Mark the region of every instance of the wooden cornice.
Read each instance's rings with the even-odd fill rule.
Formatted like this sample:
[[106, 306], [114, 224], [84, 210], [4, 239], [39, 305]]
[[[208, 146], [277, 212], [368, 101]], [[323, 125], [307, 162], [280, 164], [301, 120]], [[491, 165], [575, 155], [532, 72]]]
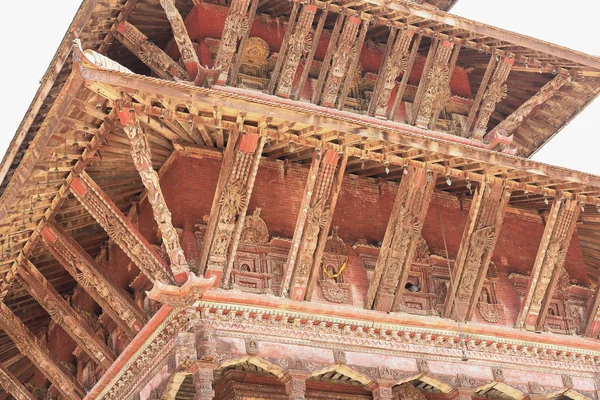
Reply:
[[86, 353], [96, 362], [106, 368], [110, 367], [116, 358], [113, 353], [78, 313], [67, 303], [30, 261], [24, 261], [18, 272], [19, 276], [19, 280], [24, 287], [48, 313], [54, 322], [61, 326]]
[[21, 353], [30, 359], [32, 363], [36, 366], [66, 399], [71, 400], [82, 400], [86, 392], [75, 378], [61, 367], [58, 361], [48, 350], [3, 302], [0, 302], [0, 323], [4, 332], [9, 336]]
[[6, 367], [5, 365], [0, 363], [0, 384], [4, 389], [8, 393], [13, 396], [17, 400], [37, 400], [21, 383], [16, 376], [11, 373]]
[[84, 249], [59, 226], [53, 222], [49, 222], [42, 231], [41, 235], [43, 245], [65, 269], [111, 318], [129, 338], [133, 338], [147, 322], [148, 318], [134, 303], [132, 299], [108, 277], [94, 259], [86, 253]]

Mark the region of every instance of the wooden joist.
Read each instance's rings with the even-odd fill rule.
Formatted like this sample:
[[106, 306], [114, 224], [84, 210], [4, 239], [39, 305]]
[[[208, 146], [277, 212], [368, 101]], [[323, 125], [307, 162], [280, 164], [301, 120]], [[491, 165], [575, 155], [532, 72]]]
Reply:
[[495, 246], [500, 233], [504, 216], [507, 208], [510, 195], [501, 182], [479, 185], [475, 193], [453, 270], [452, 286], [448, 290], [443, 312], [443, 317], [456, 319], [462, 321], [467, 321], [471, 319], [479, 298]]
[[555, 199], [549, 214], [525, 295], [517, 319], [516, 325], [531, 330], [542, 331], [548, 307], [553, 296], [555, 288], [564, 265], [566, 256], [580, 211], [580, 206], [576, 200]]
[[82, 400], [85, 395], [85, 391], [76, 379], [62, 368], [57, 360], [49, 351], [18, 318], [8, 307], [4, 302], [0, 302], [0, 324], [3, 330], [11, 339], [21, 354], [25, 355], [44, 375], [65, 398], [69, 400]]
[[54, 322], [59, 325], [70, 335], [80, 348], [86, 352], [95, 362], [107, 369], [110, 367], [116, 358], [114, 354], [85, 321], [61, 296], [32, 263], [28, 259], [22, 263], [18, 272], [20, 283], [32, 296], [48, 313]]
[[435, 175], [430, 172], [420, 168], [408, 167], [400, 183], [372, 278], [365, 299], [365, 308], [369, 309], [373, 308], [380, 311], [399, 311], [409, 272], [412, 264], [424, 221], [435, 185]]
[[130, 338], [134, 337], [146, 323], [148, 318], [134, 303], [130, 296], [126, 293], [113, 282], [91, 256], [72, 238], [59, 226], [53, 222], [49, 222], [41, 232], [42, 243], [52, 255], [92, 298]]

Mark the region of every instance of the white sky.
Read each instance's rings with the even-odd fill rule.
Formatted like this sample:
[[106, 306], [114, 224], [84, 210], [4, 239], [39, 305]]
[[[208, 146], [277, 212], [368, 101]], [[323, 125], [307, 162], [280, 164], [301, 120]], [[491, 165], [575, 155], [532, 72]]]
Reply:
[[[26, 19], [8, 18], [0, 27], [0, 33], [3, 38], [3, 59], [0, 63], [0, 106], [1, 111], [0, 155], [5, 152], [39, 86], [40, 81], [82, 0], [61, 0], [57, 2], [42, 0], [34, 0], [26, 2], [6, 2], [4, 15], [27, 15]], [[599, 0], [571, 0], [567, 2], [559, 0], [459, 0], [452, 13], [596, 55], [600, 55], [600, 46], [596, 37], [600, 4]], [[537, 160], [600, 175], [600, 136], [600, 129], [593, 119], [600, 114], [600, 100], [597, 100], [533, 157]]]

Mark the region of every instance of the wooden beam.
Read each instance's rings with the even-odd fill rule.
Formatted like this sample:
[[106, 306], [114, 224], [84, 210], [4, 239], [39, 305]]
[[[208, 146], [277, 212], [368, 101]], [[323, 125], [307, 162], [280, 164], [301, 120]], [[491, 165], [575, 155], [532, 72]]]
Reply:
[[[312, 18], [308, 24], [310, 14], [306, 12], [307, 8], [303, 7], [299, 20], [296, 22], [296, 18], [300, 4], [294, 2], [288, 21], [283, 39], [278, 53], [276, 62], [273, 70], [266, 93], [273, 94], [276, 86], [279, 80], [279, 74], [284, 63], [288, 64], [289, 62], [293, 63], [297, 60], [299, 62], [305, 49], [306, 42], [296, 43], [292, 38], [305, 31], [305, 40], [312, 23]], [[295, 46], [303, 46], [296, 49], [300, 52], [289, 51], [290, 59], [288, 61], [288, 46]], [[282, 79], [291, 85], [295, 76], [285, 77], [285, 70]], [[316, 7], [309, 5], [308, 7], [316, 9]], [[312, 16], [314, 19], [314, 12]]]
[[85, 395], [85, 391], [76, 379], [62, 368], [57, 360], [49, 351], [17, 317], [8, 307], [5, 303], [0, 302], [0, 324], [3, 330], [11, 339], [19, 351], [28, 358], [46, 377], [62, 395], [65, 399], [72, 400], [82, 400]]
[[383, 311], [399, 311], [403, 294], [418, 243], [421, 235], [421, 231], [435, 185], [436, 179], [435, 174], [420, 168], [408, 167], [407, 172], [403, 177], [399, 186], [390, 218], [386, 230], [378, 258], [365, 300], [365, 308]]
[[4, 365], [5, 364], [0, 363], [0, 384], [7, 393], [11, 395], [17, 400], [37, 400], [37, 398], [32, 395], [21, 383], [16, 376], [11, 373]]
[[266, 138], [254, 133], [244, 133], [243, 120], [241, 115], [238, 119], [239, 126], [231, 131], [228, 143], [224, 153], [224, 157], [205, 235], [203, 249], [201, 256], [200, 268], [205, 270], [205, 277], [216, 276], [216, 284], [228, 287], [238, 242], [242, 231], [262, 152]]
[[[319, 257], [315, 257], [319, 241], [326, 241], [328, 232], [323, 229], [330, 226], [333, 215], [335, 205], [340, 188], [343, 170], [338, 168], [339, 156], [335, 150], [322, 150], [317, 147], [313, 157], [296, 225], [295, 230], [282, 281], [281, 294], [286, 295], [295, 300], [304, 300], [306, 296], [311, 297], [307, 292], [309, 278], [316, 279], [320, 265], [315, 264]], [[347, 160], [344, 155], [341, 167], [345, 168]], [[339, 185], [334, 188], [334, 184], [336, 180]], [[335, 179], [336, 170], [338, 175]]]
[[123, 21], [113, 27], [111, 31], [116, 38], [128, 49], [162, 79], [169, 80], [173, 80], [177, 79], [187, 81], [191, 80], [189, 73], [161, 49], [153, 43], [140, 31], [134, 26], [127, 21]]
[[249, 38], [250, 30], [259, 4], [259, 0], [251, 0], [250, 7], [247, 16], [248, 24], [248, 28], [245, 32], [243, 36], [241, 36], [240, 41], [237, 52], [236, 52], [232, 68], [231, 69], [231, 75], [229, 78], [229, 84], [232, 86], [237, 86], [238, 77], [240, 68], [242, 63], [243, 55], [245, 50], [245, 46]]
[[563, 267], [568, 249], [580, 210], [579, 202], [572, 200], [556, 199], [553, 204], [549, 214], [528, 285], [516, 323], [517, 327], [523, 327], [529, 330], [538, 330], [542, 329], [548, 306], [552, 298], [555, 287]]
[[84, 172], [73, 180], [70, 186], [70, 190], [79, 201], [105, 230], [110, 238], [122, 249], [140, 270], [153, 282], [157, 280], [163, 283], [173, 284], [173, 277], [168, 265], [141, 234], [122, 213], [119, 209], [91, 178]]
[[153, 168], [151, 151], [146, 133], [141, 126], [133, 109], [121, 106], [117, 112], [125, 132], [131, 143], [130, 149], [133, 162], [140, 176], [147, 193], [147, 198], [152, 208], [153, 214], [161, 235], [163, 243], [170, 261], [170, 267], [176, 283], [181, 284], [186, 282], [191, 272], [180, 243], [178, 234], [173, 225], [170, 211], [163, 195], [158, 174]]
[[495, 137], [509, 137], [520, 127], [523, 122], [536, 107], [542, 104], [551, 98], [568, 82], [568, 78], [560, 73], [551, 81], [541, 88], [539, 92], [524, 103], [515, 111], [500, 123], [484, 137], [488, 142], [492, 141]]
[[22, 285], [32, 296], [48, 313], [54, 322], [61, 326], [73, 339], [81, 349], [85, 351], [97, 364], [103, 366], [106, 370], [110, 367], [116, 358], [114, 354], [85, 321], [63, 298], [28, 259], [22, 263], [18, 272], [20, 281]]
[[91, 256], [64, 230], [54, 222], [49, 222], [41, 232], [42, 243], [48, 251], [110, 317], [131, 339], [138, 333], [148, 320], [147, 316], [136, 306], [130, 296], [111, 280]]
[[497, 66], [488, 88], [485, 92], [474, 128], [473, 135], [474, 139], [482, 139], [487, 132], [487, 127], [490, 117], [496, 108], [496, 104], [500, 102], [507, 97], [507, 87], [505, 82], [509, 75], [513, 64], [514, 64], [514, 58], [505, 57]]
[[585, 327], [583, 333], [586, 336], [594, 338], [598, 338], [600, 333], [600, 279], [596, 285], [593, 297], [590, 299], [590, 303], [588, 309], [585, 322]]
[[409, 58], [408, 58], [406, 70], [404, 72], [401, 80], [398, 86], [396, 96], [393, 103], [392, 108], [386, 112], [387, 119], [394, 120], [398, 107], [400, 103], [403, 99], [404, 93], [408, 83], [409, 78], [414, 66], [418, 56], [418, 52], [422, 38], [422, 35], [419, 34], [414, 41]]
[[173, 33], [174, 39], [181, 55], [180, 63], [182, 62], [191, 78], [191, 79], [195, 81], [201, 68], [199, 60], [194, 47], [187, 31], [184, 21], [175, 4], [174, 0], [159, 0], [159, 2], [165, 11], [167, 18], [170, 22]]
[[113, 36], [112, 31], [121, 21], [126, 21], [133, 11], [139, 0], [127, 0], [125, 4], [122, 7], [120, 12], [115, 21], [111, 27], [111, 29], [105, 37], [101, 44], [98, 48], [97, 52], [101, 54], [105, 55], [110, 47], [114, 41], [115, 37]]
[[448, 291], [442, 316], [446, 318], [453, 318], [463, 322], [471, 319], [479, 298], [495, 246], [500, 233], [504, 217], [511, 195], [500, 181], [493, 184], [480, 184], [475, 193], [453, 270], [452, 284]]

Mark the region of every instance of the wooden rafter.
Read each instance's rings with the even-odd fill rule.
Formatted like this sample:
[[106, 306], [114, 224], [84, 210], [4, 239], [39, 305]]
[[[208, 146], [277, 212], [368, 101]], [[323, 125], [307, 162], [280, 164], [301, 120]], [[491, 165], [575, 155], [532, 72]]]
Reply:
[[488, 185], [484, 184], [479, 186], [476, 191], [473, 199], [453, 271], [453, 285], [449, 289], [445, 302], [443, 316], [447, 318], [454, 318], [464, 322], [471, 319], [480, 295], [494, 249], [501, 230], [503, 220], [508, 204], [510, 193], [506, 191], [502, 182]]
[[61, 296], [31, 262], [28, 260], [22, 263], [18, 272], [19, 276], [19, 280], [22, 285], [48, 313], [55, 323], [61, 326], [88, 355], [100, 365], [108, 369], [112, 364], [116, 358], [113, 353], [85, 321]]
[[30, 359], [33, 364], [37, 367], [64, 397], [69, 400], [79, 400], [83, 399], [85, 392], [83, 388], [75, 378], [61, 367], [57, 359], [48, 350], [3, 302], [0, 302], [0, 323], [4, 332], [10, 337], [19, 351], [24, 355]]
[[517, 326], [532, 330], [542, 330], [549, 303], [552, 299], [557, 282], [565, 262], [566, 255], [579, 214], [580, 207], [577, 201], [572, 200], [556, 199], [553, 204], [549, 214], [533, 268], [525, 296], [522, 302], [521, 308], [517, 318]]
[[65, 269], [111, 318], [131, 339], [135, 336], [148, 320], [146, 316], [133, 302], [130, 297], [107, 276], [93, 258], [91, 258], [85, 250], [59, 226], [53, 222], [49, 222], [42, 231], [41, 235], [43, 245]]
[[153, 282], [157, 280], [163, 283], [173, 283], [173, 277], [169, 267], [166, 263], [142, 235], [123, 214], [119, 209], [91, 178], [84, 172], [71, 183], [70, 190], [80, 202], [105, 230], [109, 236], [128, 256], [140, 270]]
[[11, 373], [6, 366], [0, 363], [0, 384], [6, 392], [13, 396], [17, 400], [37, 400], [23, 385], [14, 374]]
[[410, 166], [401, 181], [379, 254], [374, 273], [365, 298], [365, 308], [369, 309], [373, 308], [380, 311], [398, 311], [410, 269], [420, 237], [423, 224], [435, 185], [435, 177], [431, 172]]

